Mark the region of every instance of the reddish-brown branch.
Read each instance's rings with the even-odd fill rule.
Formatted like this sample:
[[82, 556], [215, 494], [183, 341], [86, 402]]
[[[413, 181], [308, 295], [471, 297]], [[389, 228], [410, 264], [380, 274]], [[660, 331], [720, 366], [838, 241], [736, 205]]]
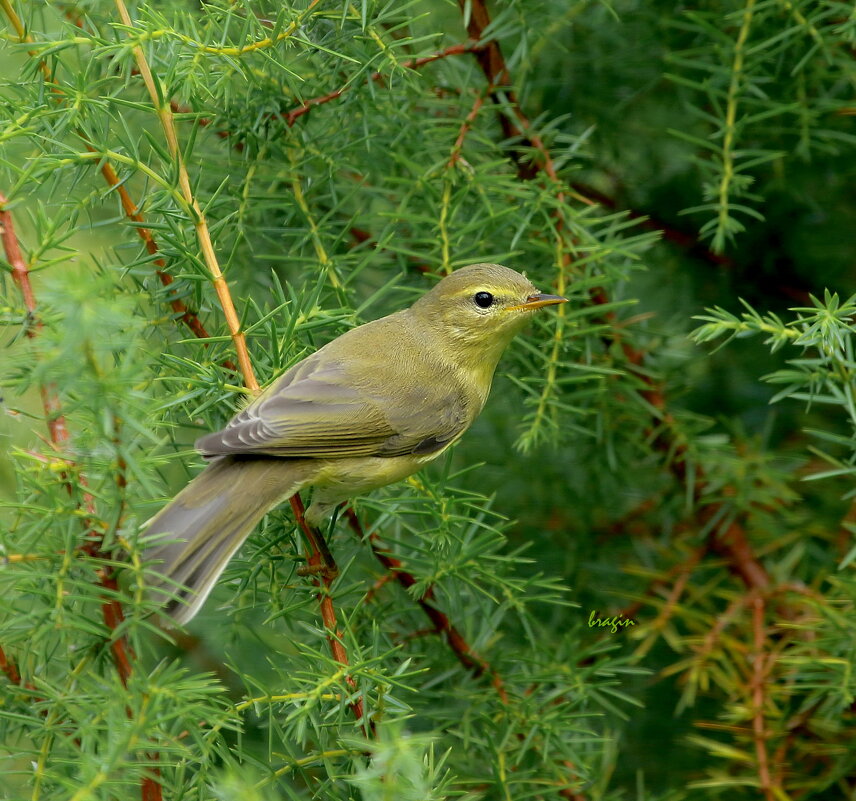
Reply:
[[[338, 627], [331, 591], [331, 586], [336, 574], [336, 567], [323, 541], [323, 535], [308, 524], [305, 518], [305, 508], [298, 493], [289, 500], [297, 522], [310, 545], [311, 551], [307, 564], [316, 574], [314, 582], [320, 589], [318, 597], [323, 623], [328, 632], [327, 637], [333, 657], [340, 665], [347, 667], [350, 663], [345, 649], [341, 641], [342, 632]], [[373, 721], [367, 725], [364, 715], [363, 698], [357, 697], [350, 705], [353, 713], [366, 736], [375, 729]], [[350, 674], [345, 674], [345, 681], [355, 694], [359, 690], [355, 680]]]
[[[487, 40], [475, 55], [487, 82], [493, 89], [489, 95], [495, 103], [501, 103], [503, 95], [512, 106], [517, 106], [517, 99], [512, 88], [512, 81], [499, 42], [495, 40]], [[481, 41], [485, 39], [485, 32], [490, 24], [490, 17], [486, 7], [481, 0], [458, 0], [464, 14], [469, 8], [469, 17], [466, 30], [472, 40]], [[498, 117], [505, 139], [521, 138], [524, 144], [532, 144], [509, 116], [500, 110]], [[524, 179], [532, 178], [538, 172], [534, 165], [523, 162], [521, 154], [514, 148], [510, 148], [510, 154], [517, 165], [519, 176]]]
[[[476, 98], [471, 110], [467, 115], [462, 123], [457, 137], [452, 149], [450, 157], [447, 163], [447, 167], [451, 167], [460, 159], [465, 139], [484, 103], [486, 94], [479, 94]], [[491, 89], [489, 85], [487, 93], [490, 93]]]
[[[101, 172], [106, 182], [117, 191], [123, 209], [128, 219], [135, 223], [134, 228], [149, 254], [155, 257], [156, 274], [163, 285], [167, 288], [175, 281], [166, 270], [166, 262], [159, 254], [159, 248], [150, 230], [145, 224], [145, 220], [112, 166], [108, 161], [104, 160], [101, 166]], [[209, 339], [210, 335], [196, 314], [190, 311], [182, 299], [176, 296], [174, 289], [169, 289], [169, 302], [178, 319], [187, 326], [196, 337], [205, 340]], [[233, 371], [238, 371], [236, 366], [231, 360], [225, 360], [222, 365]], [[87, 149], [94, 153], [94, 148], [87, 144]]]
[[[99, 585], [105, 590], [101, 606], [103, 619], [109, 630], [114, 634], [124, 621], [123, 607], [118, 599], [119, 587], [113, 570], [107, 567], [100, 567], [97, 571]], [[110, 646], [121, 682], [126, 687], [133, 671], [132, 664], [135, 658], [133, 650], [124, 635], [111, 638]], [[94, 559], [105, 559], [109, 556], [102, 550], [103, 536], [93, 525], [91, 520], [85, 520], [87, 529], [86, 540], [80, 551]], [[93, 499], [87, 494], [84, 499], [88, 512], [94, 516]], [[79, 481], [85, 483], [85, 479], [80, 475]], [[66, 484], [71, 491], [71, 483]]]
[[[374, 598], [385, 585], [395, 580], [395, 576], [393, 574], [388, 572], [380, 576], [373, 584], [366, 593], [364, 597], [364, 603], [371, 603]], [[434, 629], [431, 629], [431, 633], [436, 633]]]
[[[12, 275], [21, 292], [27, 311], [35, 317], [36, 311], [36, 303], [29, 276], [29, 270], [24, 260], [16, 234], [11, 214], [6, 207], [8, 200], [4, 195], [0, 194], [0, 234], [6, 256], [12, 268]], [[28, 331], [29, 336], [34, 336], [33, 331]]]
[[752, 695], [752, 726], [760, 787], [764, 794], [765, 801], [774, 801], [780, 795], [775, 792], [771, 780], [766, 740], [764, 713], [764, 695], [767, 670], [766, 666], [764, 620], [765, 604], [763, 597], [759, 594], [753, 600], [752, 620], [754, 652], [752, 658], [752, 675], [750, 683]]
[[[293, 126], [298, 119], [306, 114], [314, 108], [325, 104], [337, 99], [350, 89], [352, 85], [346, 85], [327, 94], [309, 100], [289, 111], [279, 115], [289, 127]], [[454, 45], [431, 55], [402, 62], [401, 67], [415, 69], [445, 58], [470, 52], [478, 52], [482, 46], [476, 41]], [[370, 75], [370, 80], [377, 82], [383, 81], [384, 75], [378, 71]]]
[[[33, 319], [33, 323], [27, 330], [28, 337], [34, 338], [41, 327], [38, 320], [36, 298], [30, 281], [29, 270], [21, 251], [11, 214], [6, 207], [8, 200], [0, 193], [0, 235], [7, 258], [11, 265], [13, 278], [20, 289], [28, 312]], [[106, 592], [102, 602], [102, 613], [105, 624], [114, 636], [124, 619], [121, 603], [117, 600], [118, 584], [111, 570], [104, 567], [98, 569], [98, 583]], [[60, 446], [69, 438], [68, 430], [60, 410], [59, 400], [49, 385], [42, 385], [41, 392], [45, 414], [51, 441], [54, 446]], [[133, 652], [125, 636], [111, 637], [110, 647], [121, 683], [126, 687], [132, 672]], [[104, 536], [91, 525], [88, 519], [85, 523], [87, 530], [82, 551], [95, 558], [105, 558], [101, 549]], [[147, 776], [141, 783], [141, 793], [143, 801], [162, 801], [160, 783]], [[0, 667], [10, 679], [17, 675], [16, 683], [20, 683], [20, 675], [17, 669], [3, 653]], [[89, 514], [94, 516], [93, 498], [89, 493], [84, 492], [84, 503]], [[66, 474], [61, 474], [70, 495], [74, 490], [71, 480]], [[78, 475], [78, 483], [82, 488], [86, 486], [85, 476]]]
[[736, 597], [717, 617], [713, 625], [700, 645], [695, 647], [696, 653], [696, 660], [701, 664], [709, 657], [721, 636], [738, 612], [743, 610], [750, 600], [748, 595], [744, 594]]
[[[772, 760], [774, 768], [772, 781], [776, 787], [781, 786], [790, 766], [788, 759], [788, 751], [794, 744], [798, 736], [807, 734], [811, 737], [810, 721], [816, 713], [823, 702], [819, 701], [799, 712], [788, 721], [784, 727], [787, 734], [775, 752]], [[808, 771], [802, 773], [807, 776]]]
[[[727, 560], [729, 570], [743, 581], [747, 588], [751, 589], [762, 590], [770, 586], [770, 577], [766, 570], [757, 558], [746, 534], [744, 527], [739, 522], [735, 521], [726, 527], [724, 531], [712, 532], [710, 539], [711, 548]], [[711, 516], [715, 511], [715, 507], [711, 507], [707, 516]]]
[[[479, 42], [475, 40], [450, 46], [442, 50], [430, 55], [409, 60], [402, 62], [401, 66], [405, 68], [416, 69], [439, 60], [452, 56], [459, 55], [471, 52], [477, 52], [484, 46]], [[384, 77], [379, 71], [372, 74], [372, 80], [380, 80]]]
[[[183, 194], [186, 202], [196, 210], [198, 218], [195, 224], [206, 261], [236, 348], [241, 372], [246, 386], [255, 394], [260, 391], [229, 289], [221, 273], [205, 219], [192, 193], [188, 175], [178, 147], [172, 110], [175, 104], [158, 107], [157, 89], [145, 56], [141, 48], [135, 48], [134, 53], [138, 68], [143, 76], [152, 101], [158, 112], [171, 152], [177, 161]], [[345, 667], [349, 664], [337, 624], [330, 589], [335, 573], [335, 564], [319, 532], [314, 531], [305, 521], [303, 502], [296, 492], [290, 501], [299, 525], [310, 543], [313, 552], [308, 560], [310, 568], [319, 568], [322, 573], [323, 589], [319, 596], [322, 619], [329, 632], [328, 638], [334, 659]], [[358, 698], [350, 706], [367, 737], [368, 729], [365, 724], [362, 699]], [[116, 0], [120, 13], [126, 25], [130, 24], [130, 16], [121, 0]], [[346, 681], [356, 691], [356, 683], [352, 677], [346, 674]], [[322, 553], [326, 564], [322, 565]], [[316, 585], [322, 586], [316, 578]]]
[[[160, 781], [160, 769], [155, 766], [151, 768], [153, 776], [144, 776], [141, 783], [141, 795], [142, 801], [162, 801], [162, 793]], [[146, 757], [153, 762], [158, 763], [160, 758], [158, 752], [147, 752]]]
[[[430, 620], [435, 632], [443, 636], [460, 663], [476, 677], [487, 675], [503, 703], [507, 704], [509, 699], [501, 676], [487, 661], [477, 655], [466, 640], [447, 615], [434, 605], [433, 591], [429, 588], [416, 602]], [[380, 544], [380, 538], [372, 532], [367, 539], [375, 557], [396, 579], [405, 590], [410, 588], [416, 584], [417, 579], [402, 567], [402, 563]], [[354, 511], [349, 508], [344, 511], [352, 530], [361, 540], [365, 540], [365, 535], [361, 524]]]
[[[570, 801], [587, 801], [586, 797], [582, 792], [573, 790], [569, 788], [565, 788], [559, 791], [559, 796]], [[562, 764], [575, 778], [578, 774], [576, 767], [573, 763], [565, 759]]]
[[[12, 268], [12, 277], [20, 289], [30, 320], [25, 327], [28, 338], [35, 338], [41, 325], [37, 315], [37, 306], [29, 275], [29, 269], [23, 256], [15, 230], [11, 212], [6, 208], [8, 201], [4, 194], [0, 194], [0, 235], [6, 257]], [[52, 387], [46, 384], [39, 387], [46, 422], [52, 444], [58, 445], [68, 439], [68, 432], [64, 417], [61, 412], [59, 401]]]
[[21, 685], [22, 681], [21, 676], [15, 663], [8, 658], [4, 650], [0, 646], [0, 670], [6, 675], [10, 682], [16, 685]]
[[[656, 628], [664, 626], [670, 617], [694, 569], [709, 550], [708, 544], [703, 544], [692, 551], [688, 558], [673, 566], [666, 575], [651, 582], [645, 592], [645, 596], [653, 595], [658, 588], [671, 587], [665, 603], [659, 615], [651, 625]], [[636, 601], [620, 613], [626, 618], [634, 618], [643, 605], [643, 601]], [[671, 583], [676, 578], [675, 582]]]
[[[4, 650], [0, 646], [0, 672], [6, 675], [7, 679], [13, 684], [31, 691], [35, 691], [36, 687], [30, 682], [23, 681], [18, 668], [14, 661], [8, 657]], [[46, 714], [46, 710], [42, 709], [42, 715]]]
[[349, 87], [342, 87], [327, 94], [305, 101], [302, 105], [280, 115], [289, 127], [292, 127], [299, 118], [306, 114], [314, 108], [330, 102], [340, 97]]

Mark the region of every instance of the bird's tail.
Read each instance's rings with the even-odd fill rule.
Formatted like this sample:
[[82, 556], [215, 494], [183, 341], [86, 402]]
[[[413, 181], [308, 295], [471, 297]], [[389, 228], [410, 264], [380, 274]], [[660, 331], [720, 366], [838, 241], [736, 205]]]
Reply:
[[200, 474], [169, 504], [152, 519], [146, 532], [147, 538], [156, 535], [160, 541], [144, 551], [144, 559], [151, 562], [157, 574], [154, 596], [163, 599], [166, 612], [177, 622], [186, 623], [196, 614], [229, 561], [258, 521], [274, 506], [299, 490], [314, 471], [306, 461], [289, 461], [273, 458], [223, 457], [212, 463]]

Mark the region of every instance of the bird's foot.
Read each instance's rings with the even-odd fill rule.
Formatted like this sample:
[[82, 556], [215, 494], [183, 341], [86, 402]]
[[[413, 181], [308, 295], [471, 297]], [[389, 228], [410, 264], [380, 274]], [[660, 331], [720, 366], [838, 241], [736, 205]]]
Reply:
[[297, 568], [297, 575], [303, 576], [312, 575], [318, 575], [327, 580], [331, 581], [337, 577], [339, 573], [338, 567], [324, 564], [318, 564], [312, 565], [308, 564]]

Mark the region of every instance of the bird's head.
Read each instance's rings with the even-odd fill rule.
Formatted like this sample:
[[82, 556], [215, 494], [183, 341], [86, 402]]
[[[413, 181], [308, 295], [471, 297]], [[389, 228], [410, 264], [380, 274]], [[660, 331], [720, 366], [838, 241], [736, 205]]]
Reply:
[[512, 337], [522, 329], [535, 311], [544, 307], [567, 302], [563, 297], [540, 293], [524, 275], [501, 265], [482, 263], [464, 267], [445, 277], [415, 303], [411, 311], [453, 351], [458, 360], [489, 359], [497, 360]]

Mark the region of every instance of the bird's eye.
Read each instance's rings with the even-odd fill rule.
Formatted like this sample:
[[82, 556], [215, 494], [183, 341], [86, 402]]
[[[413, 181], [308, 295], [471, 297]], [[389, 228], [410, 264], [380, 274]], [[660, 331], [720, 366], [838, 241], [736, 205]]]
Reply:
[[490, 292], [480, 291], [475, 294], [473, 299], [477, 306], [483, 309], [489, 308], [494, 303], [494, 297]]

